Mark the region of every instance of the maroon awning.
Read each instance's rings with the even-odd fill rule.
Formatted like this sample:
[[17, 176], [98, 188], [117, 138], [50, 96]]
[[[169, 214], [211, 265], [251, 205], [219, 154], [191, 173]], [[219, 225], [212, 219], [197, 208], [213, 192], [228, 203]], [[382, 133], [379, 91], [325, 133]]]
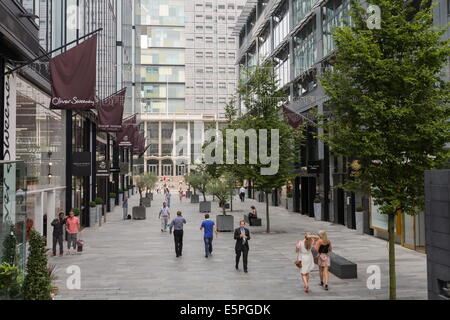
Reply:
[[296, 129], [303, 123], [304, 119], [305, 118], [301, 115], [286, 107], [283, 107], [284, 114], [288, 124], [294, 128], [295, 129]]
[[50, 105], [50, 109], [85, 110], [95, 108], [96, 78], [96, 72], [97, 36], [95, 35], [73, 48], [55, 57], [50, 59], [50, 69], [51, 77], [52, 97]]
[[132, 148], [133, 144], [133, 140], [135, 131], [135, 127], [130, 125], [131, 126], [124, 126], [122, 130], [117, 133], [117, 142], [120, 147]]
[[125, 88], [105, 99], [100, 102], [97, 106], [98, 115], [99, 119], [98, 126], [99, 131], [113, 132], [117, 132], [122, 130], [122, 121], [124, 109], [124, 105], [126, 90]]

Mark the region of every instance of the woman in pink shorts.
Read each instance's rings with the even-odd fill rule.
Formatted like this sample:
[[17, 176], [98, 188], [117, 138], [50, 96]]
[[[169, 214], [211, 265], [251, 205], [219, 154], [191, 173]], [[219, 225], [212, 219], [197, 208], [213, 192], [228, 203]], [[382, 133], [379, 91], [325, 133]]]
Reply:
[[328, 239], [326, 231], [319, 231], [318, 236], [319, 234], [319, 240], [316, 242], [315, 249], [318, 253], [318, 262], [320, 278], [321, 281], [319, 286], [323, 286], [325, 290], [328, 290], [328, 286], [330, 262], [330, 258], [329, 254], [332, 250], [331, 242]]

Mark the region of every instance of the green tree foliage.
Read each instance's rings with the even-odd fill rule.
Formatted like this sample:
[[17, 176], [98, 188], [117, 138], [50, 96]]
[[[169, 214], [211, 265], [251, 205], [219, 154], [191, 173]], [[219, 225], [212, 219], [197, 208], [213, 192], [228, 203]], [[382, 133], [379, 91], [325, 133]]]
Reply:
[[0, 300], [13, 300], [20, 299], [22, 295], [21, 286], [23, 279], [22, 274], [17, 266], [6, 262], [3, 262], [0, 266]]
[[218, 178], [212, 179], [207, 183], [206, 188], [209, 193], [215, 196], [219, 200], [219, 204], [222, 208], [223, 212], [223, 215], [227, 215], [226, 214], [225, 204], [230, 200], [232, 196], [232, 192], [234, 191], [236, 178], [233, 174], [229, 172], [225, 172], [222, 176]]
[[368, 29], [366, 11], [360, 6], [359, 1], [351, 0], [352, 25], [336, 28], [333, 34], [337, 50], [334, 58], [331, 62], [333, 69], [325, 72], [320, 79], [330, 99], [332, 114], [322, 125], [327, 135], [321, 136], [331, 148], [333, 153], [357, 160], [357, 168], [353, 173], [353, 179], [346, 185], [353, 188], [357, 185], [370, 188], [370, 192], [382, 213], [388, 215], [390, 283], [390, 299], [396, 299], [395, 248], [394, 228], [396, 215], [401, 214], [413, 215], [424, 208], [424, 171], [438, 167], [449, 158], [449, 151], [443, 147], [450, 140], [449, 107], [449, 85], [442, 78], [441, 72], [448, 62], [450, 50], [448, 41], [441, 41], [444, 31], [434, 30], [432, 10], [428, 5], [429, 1], [423, 1], [419, 8], [412, 7], [412, 2], [401, 0], [373, 0], [368, 2], [378, 5], [381, 10], [381, 29]]
[[51, 300], [51, 293], [52, 287], [47, 264], [48, 264], [45, 245], [45, 239], [36, 230], [32, 229], [30, 232], [29, 253], [26, 269], [26, 274], [23, 287], [24, 297], [27, 300]]
[[[274, 73], [272, 64], [267, 63], [261, 66], [258, 66], [247, 71], [247, 77], [248, 81], [238, 87], [238, 93], [247, 111], [245, 115], [231, 122], [227, 129], [244, 130], [254, 129], [257, 133], [264, 129], [268, 131], [267, 146], [268, 154], [272, 154], [277, 149], [271, 143], [271, 130], [278, 130], [279, 135], [278, 152], [278, 158], [279, 162], [276, 174], [264, 175], [260, 174], [262, 169], [268, 167], [268, 165], [262, 164], [260, 160], [255, 164], [249, 164], [249, 142], [248, 137], [246, 143], [246, 164], [233, 164], [232, 169], [236, 176], [253, 181], [255, 188], [265, 192], [266, 198], [266, 202], [267, 232], [270, 233], [269, 201], [268, 203], [269, 195], [273, 189], [281, 187], [290, 179], [294, 178], [294, 164], [296, 160], [297, 151], [300, 146], [302, 134], [302, 128], [296, 130], [287, 124], [282, 115], [283, 107], [288, 103], [286, 91], [278, 89], [278, 81]], [[235, 158], [239, 150], [237, 142], [235, 139]], [[258, 149], [263, 145], [258, 135]]]
[[198, 190], [203, 196], [205, 203], [206, 201], [206, 197], [207, 187], [206, 187], [208, 183], [211, 179], [211, 177], [206, 170], [206, 166], [202, 165], [198, 165], [195, 171], [196, 172], [191, 172], [190, 174], [185, 176], [185, 180], [189, 185], [193, 187], [194, 191]]
[[15, 235], [14, 227], [12, 225], [10, 228], [10, 234], [6, 236], [3, 242], [3, 252], [2, 261], [11, 265], [16, 265], [17, 253], [17, 241]]

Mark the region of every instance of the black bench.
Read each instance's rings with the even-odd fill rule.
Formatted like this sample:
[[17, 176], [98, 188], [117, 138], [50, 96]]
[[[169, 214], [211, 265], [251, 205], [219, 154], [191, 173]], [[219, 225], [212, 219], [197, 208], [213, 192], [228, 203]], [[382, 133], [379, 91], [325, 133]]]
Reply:
[[357, 277], [357, 264], [354, 263], [332, 252], [330, 254], [331, 265], [330, 268], [330, 272], [337, 276], [338, 278], [345, 279], [356, 279]]
[[248, 214], [244, 214], [244, 221], [251, 226], [262, 226], [262, 220], [259, 218], [255, 218], [249, 219], [249, 215]]

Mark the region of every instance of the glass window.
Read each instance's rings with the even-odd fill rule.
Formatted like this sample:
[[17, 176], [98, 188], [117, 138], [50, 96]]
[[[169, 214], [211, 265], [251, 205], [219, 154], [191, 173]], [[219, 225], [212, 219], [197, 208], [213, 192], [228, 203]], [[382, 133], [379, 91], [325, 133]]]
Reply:
[[138, 33], [141, 41], [140, 46], [143, 49], [154, 47], [185, 47], [185, 39], [184, 28], [180, 28], [172, 27], [168, 28], [164, 27], [148, 26], [143, 26], [139, 28]]
[[348, 12], [349, 6], [349, 1], [335, 0], [334, 1], [330, 1], [322, 8], [323, 30], [323, 42], [324, 56], [334, 50], [335, 46], [332, 35], [333, 27], [343, 26], [343, 20], [349, 20]]
[[141, 84], [141, 91], [140, 98], [167, 98], [167, 87], [169, 92], [169, 98], [185, 98], [185, 88], [184, 84], [170, 84], [167, 86], [167, 84]]
[[289, 11], [287, 5], [287, 1], [286, 3], [278, 14], [273, 17], [275, 26], [274, 27], [274, 32], [273, 30], [274, 38], [274, 47], [275, 49], [278, 45], [278, 44], [282, 42], [289, 32], [289, 16], [290, 18]]
[[313, 6], [316, 0], [293, 0], [293, 11], [294, 25], [298, 24], [307, 14], [311, 12]]
[[181, 66], [140, 66], [140, 80], [143, 82], [167, 82], [167, 80], [170, 82], [185, 82], [185, 67]]
[[317, 58], [317, 49], [315, 41], [315, 21], [311, 21], [308, 25], [304, 27], [298, 35], [294, 36], [294, 54], [295, 76], [296, 77], [302, 73], [307, 70], [313, 65]]
[[181, 65], [185, 64], [185, 49], [159, 49], [153, 48], [151, 49], [145, 49], [141, 50], [141, 64], [176, 64]]
[[174, 25], [183, 26], [185, 22], [185, 15], [184, 0], [141, 0], [140, 4], [137, 8], [138, 22], [139, 20], [141, 25]]

